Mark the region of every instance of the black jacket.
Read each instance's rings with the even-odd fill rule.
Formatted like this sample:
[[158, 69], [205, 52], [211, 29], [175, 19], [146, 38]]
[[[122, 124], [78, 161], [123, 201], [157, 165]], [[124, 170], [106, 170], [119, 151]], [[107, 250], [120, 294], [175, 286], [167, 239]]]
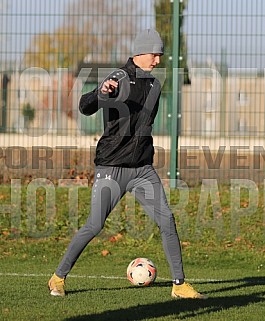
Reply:
[[104, 128], [104, 132], [97, 145], [96, 152], [95, 164], [105, 166], [138, 167], [153, 163], [154, 148], [151, 133], [155, 117], [157, 113], [161, 88], [160, 82], [149, 73], [144, 71], [136, 66], [130, 57], [125, 66], [116, 70], [107, 77], [118, 80], [118, 89], [113, 93], [109, 95], [103, 95], [100, 91], [101, 85], [93, 91], [83, 95], [80, 100], [79, 107], [80, 112], [85, 115], [91, 115], [103, 107]]

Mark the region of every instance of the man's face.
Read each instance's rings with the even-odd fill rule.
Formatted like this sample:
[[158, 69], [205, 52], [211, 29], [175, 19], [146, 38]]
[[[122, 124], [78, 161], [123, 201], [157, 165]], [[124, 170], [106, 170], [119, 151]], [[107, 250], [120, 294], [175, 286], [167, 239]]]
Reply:
[[145, 54], [137, 56], [134, 57], [134, 61], [138, 67], [139, 66], [142, 69], [146, 71], [152, 71], [160, 62], [160, 54], [155, 54], [149, 53], [151, 54]]

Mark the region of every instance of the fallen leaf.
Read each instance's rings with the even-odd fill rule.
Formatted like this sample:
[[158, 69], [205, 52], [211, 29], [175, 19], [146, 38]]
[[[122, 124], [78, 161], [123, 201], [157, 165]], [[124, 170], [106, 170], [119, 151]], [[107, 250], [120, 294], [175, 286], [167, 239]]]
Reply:
[[110, 251], [106, 250], [102, 250], [101, 254], [103, 255], [101, 256], [106, 256], [110, 254]]
[[186, 241], [182, 242], [181, 241], [181, 245], [185, 247], [185, 246], [189, 246], [190, 244], [190, 242]]
[[122, 238], [123, 238], [123, 235], [119, 233], [118, 234], [109, 238], [109, 241], [112, 242], [116, 242]]

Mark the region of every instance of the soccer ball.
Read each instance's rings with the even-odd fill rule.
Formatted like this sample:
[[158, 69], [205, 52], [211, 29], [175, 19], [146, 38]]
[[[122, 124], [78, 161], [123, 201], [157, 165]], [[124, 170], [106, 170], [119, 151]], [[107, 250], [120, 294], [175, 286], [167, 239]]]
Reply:
[[150, 260], [146, 258], [137, 258], [130, 262], [130, 263], [127, 268], [127, 277], [130, 282], [134, 285], [141, 286], [147, 286], [154, 282], [156, 278], [157, 272], [156, 268], [153, 262]]

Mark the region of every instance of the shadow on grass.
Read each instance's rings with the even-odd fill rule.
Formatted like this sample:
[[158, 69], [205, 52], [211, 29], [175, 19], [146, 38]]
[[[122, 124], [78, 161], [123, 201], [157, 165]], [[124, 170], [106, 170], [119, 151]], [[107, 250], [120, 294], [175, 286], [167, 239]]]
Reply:
[[[236, 285], [228, 286], [226, 287], [222, 287], [221, 289], [217, 289], [210, 292], [213, 293], [217, 293], [219, 292], [230, 291], [245, 288], [251, 287], [259, 285], [265, 285], [265, 277], [249, 277], [247, 278], [236, 279], [230, 280], [216, 281], [212, 281], [211, 284], [216, 284], [235, 283], [239, 283]], [[205, 284], [208, 282], [200, 282], [200, 284]]]
[[[83, 315], [65, 319], [64, 321], [79, 321], [83, 320], [94, 321], [137, 321], [154, 318], [165, 317], [171, 315], [180, 319], [191, 318], [200, 315], [206, 315], [209, 313], [223, 310], [227, 310], [234, 307], [241, 307], [265, 301], [265, 291], [262, 291], [244, 295], [233, 295], [216, 297], [205, 300], [182, 299], [172, 300], [164, 302], [151, 304], [133, 306], [128, 308], [122, 308], [115, 310], [108, 310], [100, 313]], [[210, 282], [211, 284], [218, 283], [241, 283], [234, 286], [222, 288], [211, 292], [217, 292], [241, 289], [245, 287], [260, 285], [265, 284], [265, 277], [257, 278], [259, 277], [254, 277], [250, 278], [245, 278], [233, 280]], [[155, 285], [158, 286], [167, 286], [172, 284], [168, 282], [160, 282]], [[103, 289], [106, 290], [115, 290], [115, 288], [110, 289]], [[128, 287], [128, 289], [137, 289]], [[204, 284], [208, 282], [200, 282]]]
[[[141, 290], [142, 288], [143, 287], [131, 286], [127, 286], [125, 287], [107, 287], [109, 288], [103, 287], [91, 288], [72, 290], [68, 290], [66, 294], [68, 295], [72, 295], [84, 292], [105, 291], [111, 291], [124, 290], [128, 290], [128, 291], [132, 290], [136, 291], [137, 290]], [[170, 287], [172, 286], [172, 282], [156, 282], [151, 286], [154, 287]]]

